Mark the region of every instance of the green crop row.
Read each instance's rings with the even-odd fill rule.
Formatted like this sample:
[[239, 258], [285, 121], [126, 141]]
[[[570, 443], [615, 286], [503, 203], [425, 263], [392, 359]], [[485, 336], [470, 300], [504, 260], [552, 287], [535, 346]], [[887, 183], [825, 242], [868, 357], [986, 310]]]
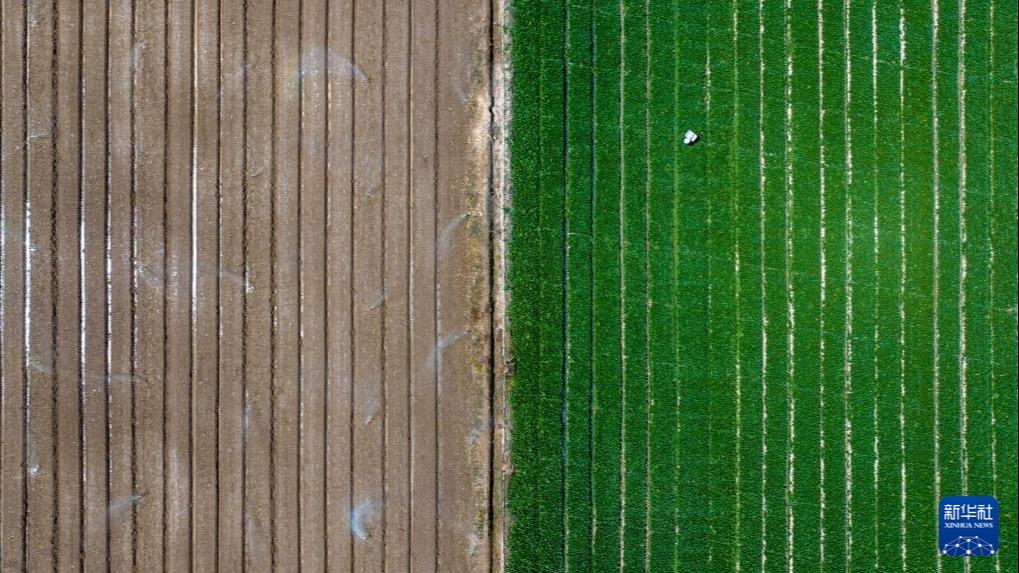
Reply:
[[997, 557], [972, 559], [970, 571], [1017, 570], [1016, 67], [1016, 3], [997, 0], [737, 0], [705, 3], [688, 0], [512, 0], [511, 65], [509, 316], [514, 371], [509, 381], [512, 472], [509, 485], [508, 571], [937, 571], [963, 571], [963, 559], [937, 556], [936, 506], [940, 495], [997, 495], [1001, 508], [1001, 551]]

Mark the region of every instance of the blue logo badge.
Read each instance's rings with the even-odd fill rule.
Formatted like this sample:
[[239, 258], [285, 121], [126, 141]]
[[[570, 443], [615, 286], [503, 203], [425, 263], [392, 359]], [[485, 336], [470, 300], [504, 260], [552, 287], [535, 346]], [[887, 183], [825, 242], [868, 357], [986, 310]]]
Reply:
[[999, 549], [998, 502], [993, 496], [950, 496], [940, 499], [938, 515], [938, 534], [939, 551], [942, 555], [968, 557], [995, 555]]

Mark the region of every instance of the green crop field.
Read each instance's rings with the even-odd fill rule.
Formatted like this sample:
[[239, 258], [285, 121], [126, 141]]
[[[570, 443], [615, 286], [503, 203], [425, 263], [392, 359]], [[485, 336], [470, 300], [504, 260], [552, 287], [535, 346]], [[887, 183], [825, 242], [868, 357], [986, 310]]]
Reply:
[[[689, 0], [511, 0], [508, 57], [510, 72], [508, 314], [514, 370], [509, 382], [510, 456], [508, 572], [712, 571], [964, 571], [1017, 571], [1017, 5], [1015, 0], [743, 0], [700, 2]], [[993, 558], [938, 557], [937, 502], [942, 495], [997, 495], [1001, 509], [1001, 552]], [[700, 137], [692, 146], [683, 141], [688, 129]]]

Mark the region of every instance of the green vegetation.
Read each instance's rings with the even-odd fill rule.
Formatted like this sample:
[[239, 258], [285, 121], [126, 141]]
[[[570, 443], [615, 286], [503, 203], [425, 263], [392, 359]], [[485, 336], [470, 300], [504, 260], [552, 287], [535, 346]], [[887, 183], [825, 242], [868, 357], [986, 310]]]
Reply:
[[[509, 383], [512, 431], [507, 570], [516, 573], [572, 571], [935, 571], [936, 499], [947, 494], [997, 495], [1001, 506], [1001, 555], [972, 559], [970, 571], [1017, 570], [1017, 192], [1016, 3], [997, 0], [813, 0], [701, 2], [686, 0], [513, 0], [511, 42], [509, 321], [515, 369]], [[942, 571], [963, 571], [963, 559], [941, 558]], [[694, 145], [683, 144], [688, 129], [700, 136]]]

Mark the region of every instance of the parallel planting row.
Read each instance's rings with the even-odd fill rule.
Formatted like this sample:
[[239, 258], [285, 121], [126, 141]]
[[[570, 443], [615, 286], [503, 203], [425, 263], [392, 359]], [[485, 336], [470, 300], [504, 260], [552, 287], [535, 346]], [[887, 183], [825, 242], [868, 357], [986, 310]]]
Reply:
[[[508, 571], [936, 571], [936, 501], [943, 495], [997, 495], [1001, 508], [1001, 552], [997, 557], [972, 559], [970, 571], [1016, 571], [1017, 409], [1016, 3], [999, 0], [739, 0], [703, 3], [686, 0], [513, 0], [510, 50], [512, 78], [509, 317], [515, 368], [509, 387], [512, 426]], [[962, 571], [965, 559], [944, 557], [941, 571]], [[687, 129], [700, 136], [692, 146], [683, 142]]]

